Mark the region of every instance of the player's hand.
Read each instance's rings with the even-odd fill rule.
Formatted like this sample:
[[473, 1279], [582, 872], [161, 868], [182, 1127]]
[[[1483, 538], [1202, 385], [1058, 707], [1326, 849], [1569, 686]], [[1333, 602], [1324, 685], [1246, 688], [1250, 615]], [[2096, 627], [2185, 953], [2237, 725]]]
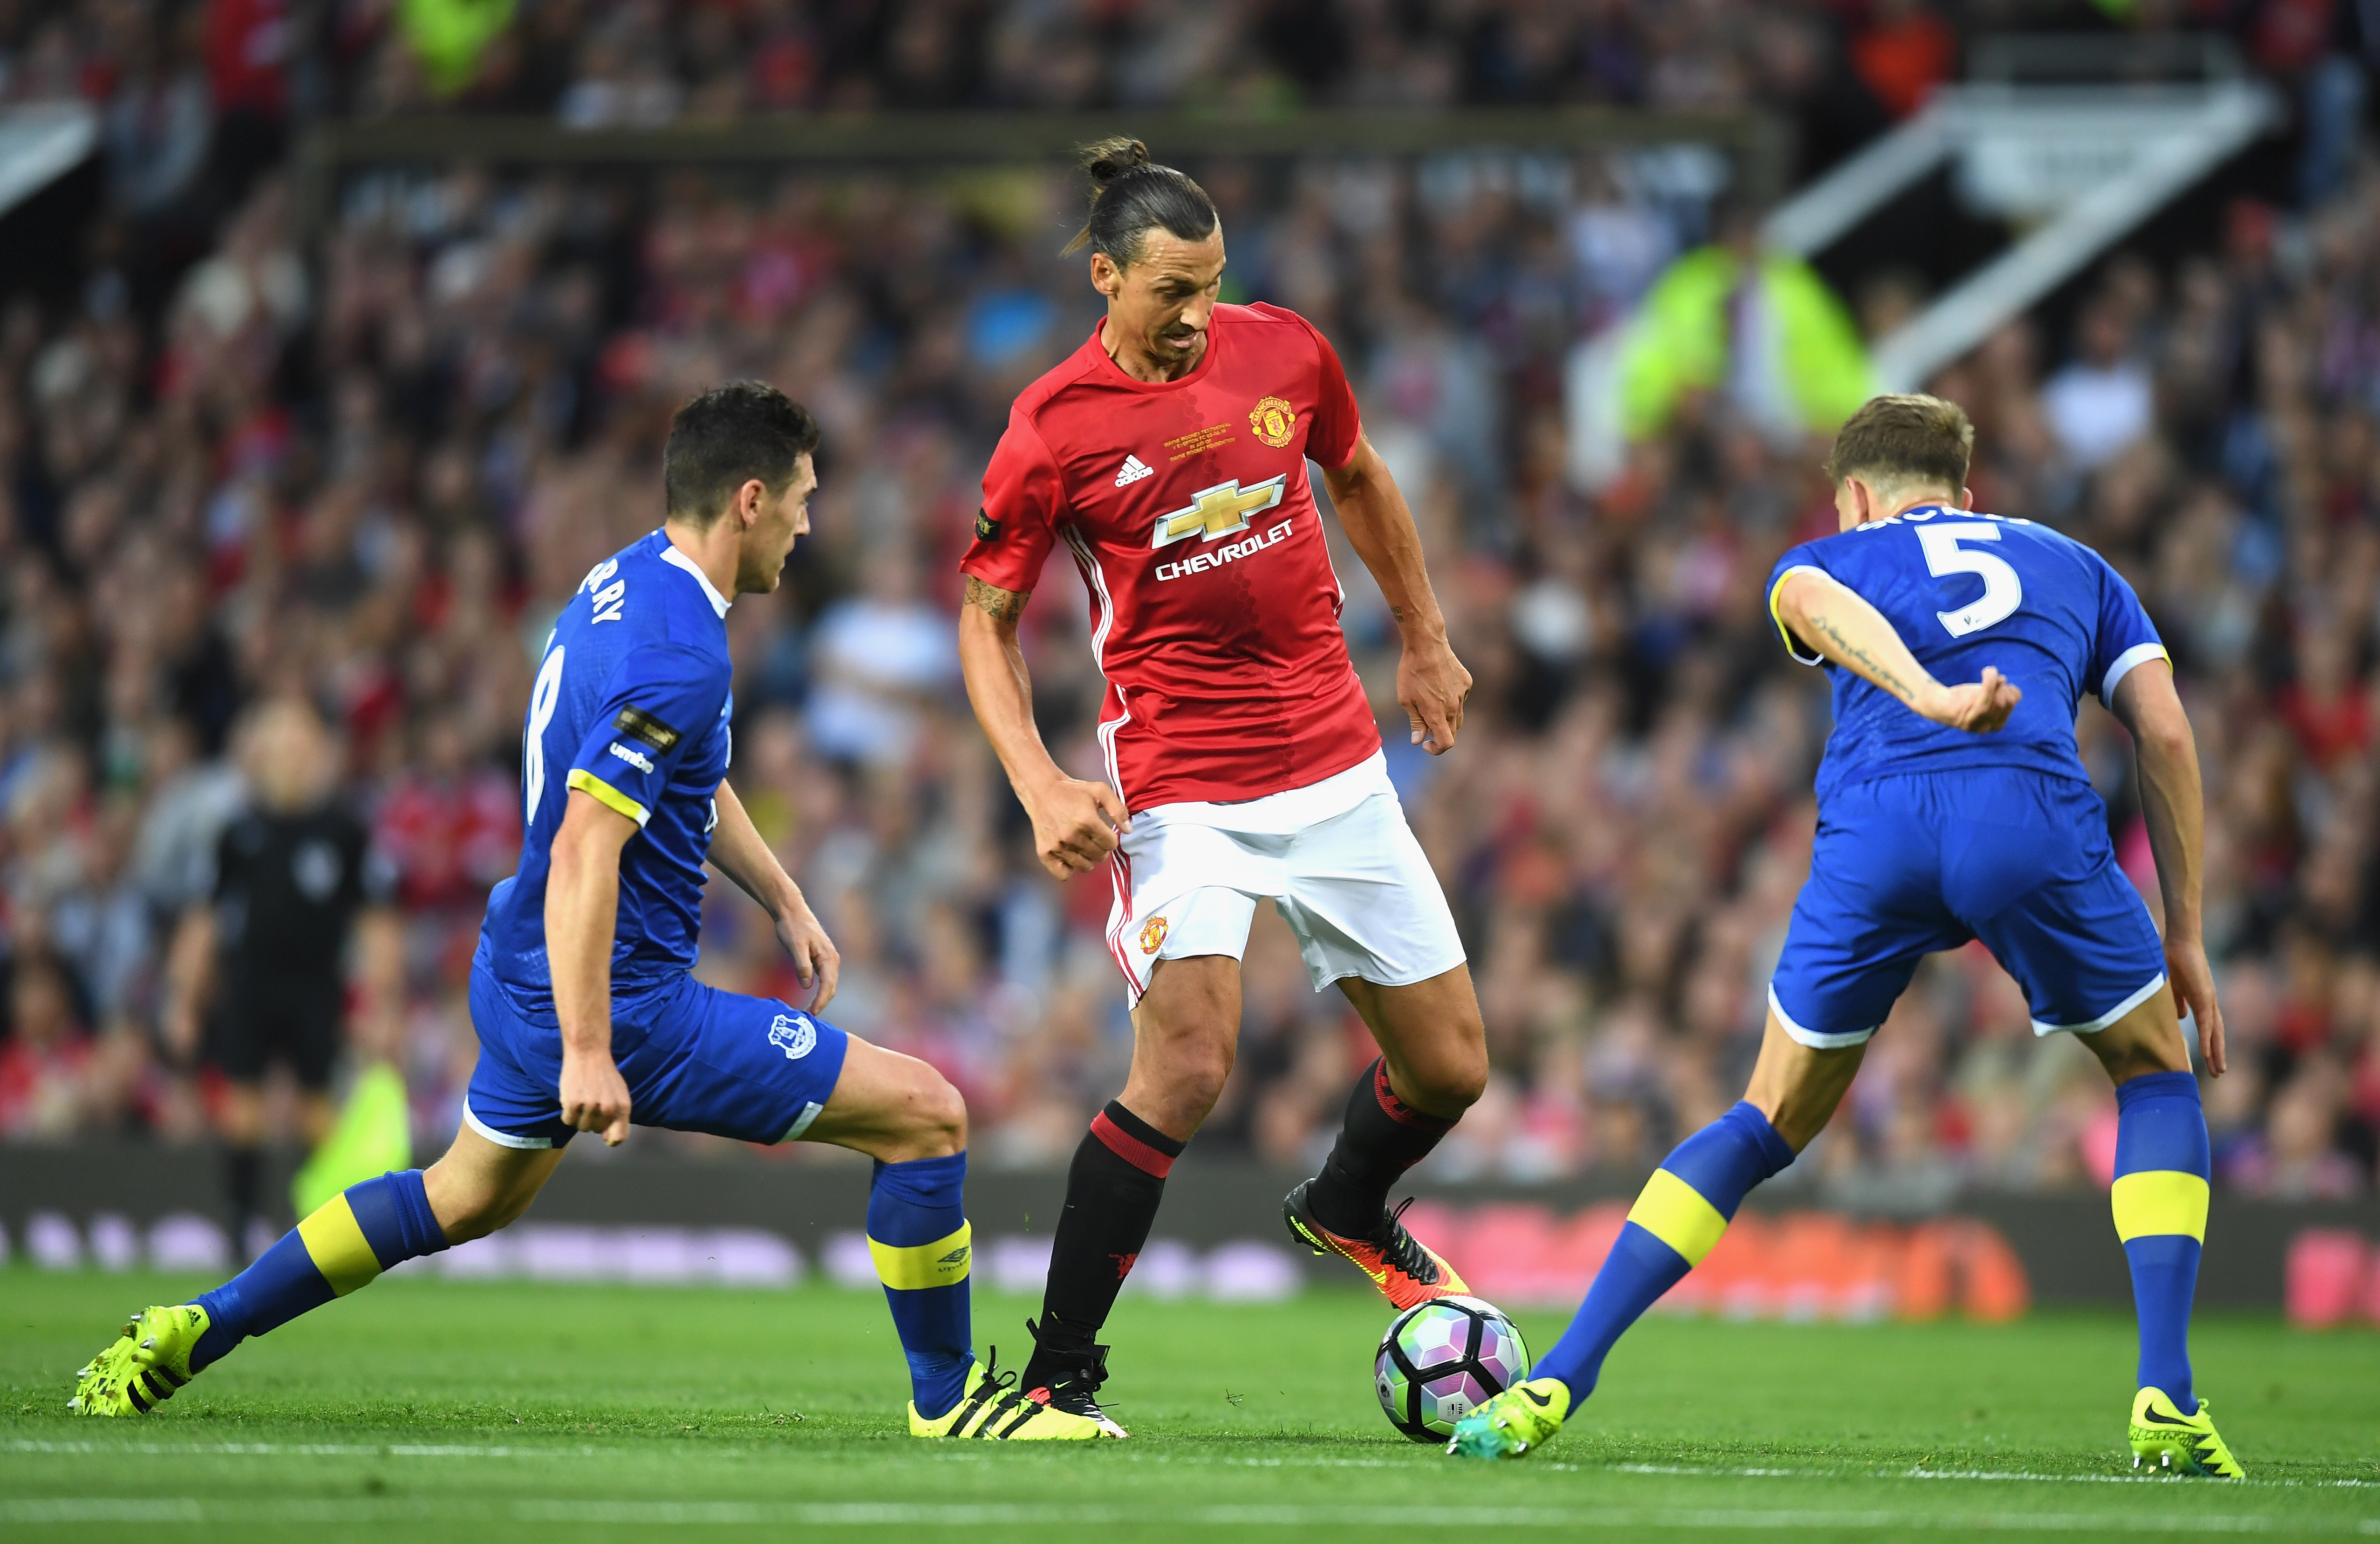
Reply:
[[2022, 698], [2022, 690], [1993, 667], [1986, 666], [1980, 681], [1963, 686], [1935, 688], [1918, 708], [1923, 715], [1935, 722], [1972, 733], [1991, 733], [2003, 727]]
[[1415, 642], [1408, 638], [1402, 654], [1398, 673], [1398, 699], [1409, 715], [1412, 743], [1419, 745], [1434, 756], [1451, 748], [1460, 731], [1474, 679], [1443, 637]]
[[2168, 979], [2174, 993], [2178, 1014], [2193, 1017], [2198, 1030], [2200, 1056], [2210, 1074], [2220, 1077], [2228, 1069], [2223, 1024], [2210, 967], [2202, 942], [2195, 939], [2168, 939], [2166, 945]]
[[607, 1146], [619, 1146], [628, 1134], [631, 1101], [626, 1086], [610, 1054], [598, 1052], [574, 1052], [565, 1048], [559, 1090], [564, 1122], [577, 1130], [600, 1133]]
[[1121, 834], [1130, 832], [1129, 818], [1120, 796], [1105, 783], [1062, 776], [1024, 798], [1033, 829], [1037, 855], [1049, 872], [1059, 881], [1097, 867], [1113, 851]]
[[813, 1014], [822, 1013], [836, 993], [839, 978], [840, 954], [819, 919], [806, 902], [798, 901], [775, 919], [775, 930], [782, 946], [794, 962], [802, 987], [812, 993], [806, 1010]]

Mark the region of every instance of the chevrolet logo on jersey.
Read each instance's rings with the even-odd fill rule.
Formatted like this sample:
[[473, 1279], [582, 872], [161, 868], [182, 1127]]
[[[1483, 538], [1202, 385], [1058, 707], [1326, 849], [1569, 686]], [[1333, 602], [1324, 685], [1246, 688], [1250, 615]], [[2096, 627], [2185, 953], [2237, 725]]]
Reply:
[[1284, 493], [1286, 473], [1244, 490], [1235, 480], [1197, 492], [1189, 506], [1160, 517], [1154, 527], [1152, 548], [1161, 548], [1195, 535], [1208, 542], [1248, 527], [1251, 515], [1279, 505]]

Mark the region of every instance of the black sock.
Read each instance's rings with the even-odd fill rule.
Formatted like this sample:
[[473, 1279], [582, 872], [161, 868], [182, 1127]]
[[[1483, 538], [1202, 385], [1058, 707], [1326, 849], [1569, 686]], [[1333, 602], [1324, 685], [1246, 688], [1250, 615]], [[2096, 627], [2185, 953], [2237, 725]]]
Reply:
[[1308, 1195], [1313, 1216], [1325, 1228], [1348, 1238], [1370, 1234], [1385, 1211], [1390, 1188], [1409, 1169], [1428, 1154], [1455, 1123], [1413, 1109], [1391, 1092], [1384, 1059], [1377, 1059], [1360, 1077], [1348, 1100], [1344, 1123], [1333, 1149]]
[[261, 1149], [256, 1146], [233, 1145], [225, 1153], [225, 1186], [231, 1211], [231, 1232], [235, 1255], [246, 1248], [245, 1236], [250, 1220], [259, 1215], [258, 1207], [261, 1190]]
[[1063, 1210], [1057, 1224], [1034, 1362], [1028, 1366], [1025, 1387], [1035, 1387], [1035, 1370], [1044, 1370], [1044, 1352], [1083, 1351], [1094, 1342], [1147, 1238], [1162, 1197], [1165, 1176], [1186, 1145], [1167, 1137], [1111, 1100], [1093, 1121], [1072, 1161]]

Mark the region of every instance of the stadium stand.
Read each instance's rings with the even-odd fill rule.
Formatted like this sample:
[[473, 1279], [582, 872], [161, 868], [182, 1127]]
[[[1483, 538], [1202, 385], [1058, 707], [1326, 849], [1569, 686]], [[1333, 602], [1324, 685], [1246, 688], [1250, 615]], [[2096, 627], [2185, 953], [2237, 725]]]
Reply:
[[[959, 693], [949, 633], [977, 477], [1013, 394], [1092, 324], [1077, 267], [1055, 261], [1075, 197], [1057, 174], [797, 174], [776, 179], [386, 171], [350, 176], [317, 244], [300, 240], [286, 179], [292, 126], [319, 117], [514, 110], [589, 125], [922, 105], [1759, 104], [1797, 122], [1806, 172], [1880, 129], [1952, 67], [1959, 35], [1921, 6], [1832, 10], [1688, 6], [688, 5], [645, 0], [329, 6], [298, 32], [274, 0], [93, 4], [0, 12], [0, 93], [14, 103], [79, 95], [102, 111], [104, 185], [72, 291], [20, 290], [0, 312], [0, 879], [7, 967], [0, 1138], [196, 1139], [211, 1088], [164, 1054], [156, 1025], [164, 929], [203, 885], [212, 834], [237, 804], [241, 712], [274, 694], [308, 694], [344, 727], [349, 784], [400, 877], [410, 991], [405, 1063], [420, 1141], [451, 1132], [474, 1048], [461, 990], [484, 893], [516, 852], [516, 758], [532, 650], [588, 566], [657, 520], [657, 447], [670, 407], [700, 383], [759, 373], [811, 405], [828, 432], [817, 531], [779, 597], [737, 606], [739, 785], [844, 949], [838, 1023], [936, 1062], [968, 1095], [982, 1162], [1061, 1162], [1123, 1064], [1123, 993], [1098, 940], [1105, 886], [1048, 884]], [[1824, 694], [1776, 648], [1757, 590], [1774, 553], [1833, 519], [1811, 441], [1764, 434], [1722, 399], [1692, 395], [1592, 494], [1572, 485], [1562, 405], [1565, 361], [1706, 231], [1707, 201], [1676, 197], [1644, 154], [1193, 163], [1224, 210], [1232, 298], [1276, 299], [1314, 318], [1346, 354], [1372, 433], [1414, 496], [1458, 648], [1481, 684], [1459, 752], [1391, 763], [1474, 949], [1498, 1072], [1434, 1171], [1522, 1179], [1638, 1169], [1733, 1100], [1756, 1038], [1767, 972], [1806, 858]], [[2219, 955], [2237, 1069], [2209, 1090], [2218, 1187], [2285, 1198], [2365, 1194], [2380, 1153], [2380, 176], [2348, 159], [2299, 208], [2233, 203], [2215, 249], [2108, 261], [2060, 309], [2010, 325], [1934, 383], [1979, 422], [1978, 506], [2051, 522], [2101, 547], [2137, 585], [2172, 645], [2209, 769], [2209, 944]], [[1920, 1206], [1962, 1189], [2105, 1185], [2116, 1124], [2103, 1078], [2073, 1046], [2033, 1046], [2022, 997], [1977, 950], [1931, 962], [1877, 1043], [1841, 1122], [1788, 1183]], [[1337, 998], [1310, 996], [1287, 933], [1267, 921], [1252, 949], [1240, 1071], [1199, 1147], [1311, 1163], [1358, 1062], [1362, 1030]], [[1054, 568], [1026, 625], [1045, 727], [1087, 770], [1094, 686], [1080, 587]], [[770, 933], [732, 893], [705, 925], [712, 979], [793, 995]], [[2119, 730], [2088, 707], [2082, 739], [2134, 879], [2155, 894]], [[1390, 717], [1393, 636], [1356, 563], [1344, 558], [1350, 640]], [[2240, 29], [2259, 65], [2313, 100], [2331, 54], [2288, 55], [2252, 16]], [[1909, 303], [1884, 285], [1854, 298], [1871, 337]]]

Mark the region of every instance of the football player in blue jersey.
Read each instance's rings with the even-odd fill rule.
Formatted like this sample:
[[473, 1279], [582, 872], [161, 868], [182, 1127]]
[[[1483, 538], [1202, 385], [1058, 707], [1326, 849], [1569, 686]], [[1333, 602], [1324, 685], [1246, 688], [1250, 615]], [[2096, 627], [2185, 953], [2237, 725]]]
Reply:
[[[728, 781], [733, 709], [725, 621], [734, 595], [771, 591], [807, 520], [820, 431], [808, 414], [771, 386], [738, 382], [693, 399], [675, 415], [663, 454], [666, 523], [591, 571], [556, 620], [534, 679], [524, 737], [525, 838], [518, 871], [493, 890], [470, 977], [469, 1003], [481, 1049], [454, 1143], [435, 1164], [358, 1184], [308, 1217], [237, 1277], [188, 1304], [146, 1309], [82, 1373], [69, 1409], [99, 1416], [146, 1413], [247, 1336], [263, 1333], [409, 1259], [489, 1234], [522, 1215], [580, 1131], [618, 1146], [634, 1123], [761, 1142], [822, 1140], [877, 1160], [867, 1221], [869, 1244], [911, 1370], [913, 1435], [1014, 1440], [1097, 1438], [1099, 1424], [1027, 1399], [970, 1350], [970, 1232], [963, 1209], [966, 1114], [958, 1093], [927, 1064], [875, 1047], [815, 1016], [833, 998], [839, 957], [818, 918], [759, 836]], [[769, 913], [810, 998], [808, 1009], [712, 989], [693, 977], [705, 862], [715, 865]]]
[[[1543, 1444], [1588, 1396], [1615, 1340], [1714, 1246], [1750, 1188], [1786, 1167], [1826, 1125], [1922, 955], [1981, 939], [2027, 993], [2035, 1035], [2078, 1034], [2112, 1076], [2120, 1114], [2111, 1207], [2135, 1287], [2140, 1359], [2129, 1434], [2137, 1466], [2232, 1478], [2242, 1473], [2192, 1388], [2186, 1337], [2208, 1206], [2209, 1144], [2182, 1019], [2192, 1015], [2206, 1071], [2225, 1071], [2222, 1023], [2201, 937], [2202, 792], [2194, 741], [2157, 634], [2128, 583], [2095, 552], [2041, 526], [1968, 511], [1972, 426], [1959, 407], [1927, 395], [1887, 395], [1868, 402], [1840, 431], [1830, 463], [1841, 530], [1786, 552], [1769, 579], [1769, 609], [1789, 652], [1831, 675], [1835, 722], [1817, 777], [1819, 833], [1770, 991], [1764, 1041], [1743, 1100], [1673, 1150], [1645, 1185], [1571, 1327], [1525, 1380], [1461, 1422], [1448, 1451], [1475, 1458], [1517, 1457]], [[2166, 911], [2164, 938], [2114, 860], [2106, 810], [2081, 764], [2072, 727], [2082, 693], [2095, 692], [2134, 737], [2143, 807]]]

